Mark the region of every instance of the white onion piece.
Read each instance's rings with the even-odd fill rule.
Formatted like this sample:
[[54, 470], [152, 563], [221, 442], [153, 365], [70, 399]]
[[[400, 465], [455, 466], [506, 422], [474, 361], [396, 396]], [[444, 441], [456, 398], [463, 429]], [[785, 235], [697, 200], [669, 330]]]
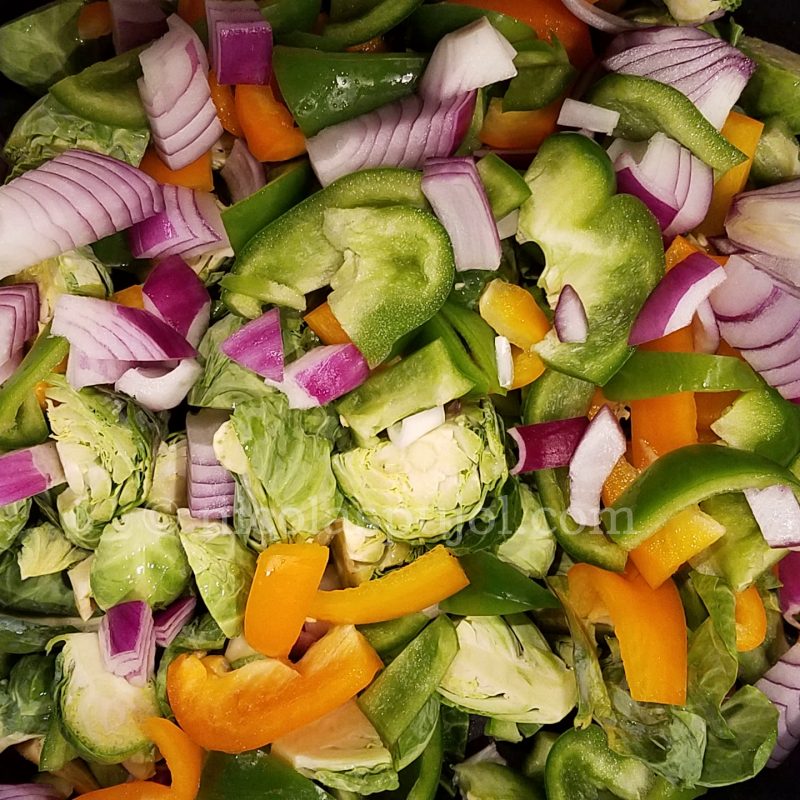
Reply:
[[692, 331], [695, 350], [700, 353], [715, 354], [719, 348], [721, 340], [718, 324], [709, 300], [707, 298], [698, 306], [692, 321]]
[[514, 368], [510, 342], [505, 336], [496, 336], [494, 340], [496, 368], [498, 375], [498, 381], [501, 387], [508, 389], [513, 384], [514, 376]]
[[237, 138], [222, 169], [221, 174], [227, 185], [234, 204], [249, 197], [265, 185], [266, 181], [264, 167], [250, 152], [245, 142], [241, 139]]
[[564, 102], [558, 117], [557, 124], [563, 127], [577, 128], [599, 133], [612, 134], [620, 119], [620, 112], [568, 98]]
[[776, 485], [763, 489], [745, 489], [744, 494], [766, 542], [773, 548], [795, 547], [800, 546], [800, 506], [791, 488], [783, 485]]
[[571, 285], [565, 284], [561, 291], [556, 306], [554, 316], [554, 325], [559, 341], [566, 343], [583, 343], [587, 340], [589, 331], [588, 320], [584, 306], [578, 294]]
[[26, 499], [66, 482], [61, 462], [54, 441], [48, 441], [42, 444], [0, 455], [0, 506]]
[[497, 230], [499, 239], [502, 240], [515, 236], [517, 232], [519, 219], [519, 209], [515, 209], [497, 222]]
[[203, 367], [194, 359], [184, 359], [176, 366], [170, 369], [162, 368], [135, 367], [126, 371], [115, 383], [115, 389], [135, 399], [139, 404], [152, 411], [159, 412], [174, 408], [184, 400], [189, 391], [203, 373]]
[[445, 414], [444, 407], [440, 405], [411, 415], [392, 425], [386, 430], [392, 443], [401, 448], [406, 448], [428, 433], [437, 428], [445, 422]]
[[626, 440], [616, 417], [608, 406], [604, 405], [591, 421], [573, 454], [569, 467], [570, 497], [568, 513], [579, 525], [596, 526], [600, 524], [600, 502], [603, 485], [617, 462], [626, 452]]

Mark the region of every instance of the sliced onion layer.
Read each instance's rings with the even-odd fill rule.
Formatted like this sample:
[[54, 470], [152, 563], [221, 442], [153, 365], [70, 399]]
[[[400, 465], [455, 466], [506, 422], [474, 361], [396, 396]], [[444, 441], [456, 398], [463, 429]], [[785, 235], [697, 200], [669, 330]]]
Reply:
[[264, 167], [250, 152], [244, 140], [237, 138], [222, 169], [221, 174], [227, 185], [232, 201], [235, 203], [248, 198], [264, 186], [266, 182]]
[[751, 510], [767, 543], [774, 548], [800, 547], [800, 506], [791, 488], [783, 485], [775, 485], [762, 489], [745, 489], [744, 493]]
[[189, 165], [207, 152], [223, 133], [210, 92], [207, 76], [209, 68], [205, 50], [194, 29], [174, 14], [167, 19], [170, 31], [140, 54], [143, 76], [138, 82], [139, 92], [149, 120], [154, 144], [159, 155], [167, 166], [175, 170]]
[[423, 171], [422, 190], [449, 236], [453, 246], [457, 271], [476, 270], [494, 270], [499, 267], [501, 259], [501, 248], [496, 224], [482, 183], [472, 157], [428, 160]]
[[21, 350], [11, 356], [12, 357], [0, 365], [0, 386], [14, 374], [24, 358]]
[[133, 226], [128, 234], [132, 254], [138, 258], [164, 258], [175, 255], [187, 258], [218, 252], [230, 247], [229, 242], [215, 198], [212, 194], [178, 186], [164, 185], [161, 189], [164, 203], [163, 210], [155, 215]]
[[625, 19], [599, 8], [588, 0], [561, 0], [565, 7], [576, 17], [588, 25], [598, 30], [608, 33], [617, 33], [642, 27], [640, 23]]
[[567, 98], [562, 105], [557, 122], [559, 126], [579, 129], [583, 131], [603, 133], [611, 135], [619, 123], [620, 112], [569, 98]]
[[692, 101], [706, 118], [719, 130], [755, 70], [756, 64], [741, 52], [721, 39], [691, 28], [677, 29], [691, 32], [680, 37], [673, 28], [651, 28], [644, 42], [640, 31], [621, 34], [612, 44], [610, 53], [603, 62], [603, 66], [610, 71], [650, 78], [678, 89]]
[[358, 387], [369, 377], [369, 368], [365, 358], [353, 343], [315, 347], [285, 368], [283, 380], [279, 382], [266, 379], [266, 383], [278, 389], [288, 396], [289, 408], [307, 409], [327, 404]]
[[206, 14], [208, 25], [210, 62], [220, 85], [265, 84], [270, 81], [273, 38], [271, 26], [267, 23], [254, 0], [206, 0]]
[[180, 404], [203, 373], [203, 367], [194, 359], [184, 359], [175, 367], [148, 367], [138, 366], [128, 370], [121, 375], [114, 384], [115, 389], [135, 399], [139, 404], [152, 411], [157, 412], [173, 409]]
[[116, 53], [120, 54], [150, 42], [165, 33], [167, 29], [166, 15], [160, 0], [109, 0], [109, 4], [112, 21], [112, 39]]
[[65, 337], [72, 345], [92, 359], [143, 362], [157, 362], [195, 357], [197, 351], [172, 328], [150, 312], [141, 309], [131, 308], [96, 298], [62, 295], [57, 299], [52, 325], [52, 334]]
[[213, 446], [214, 435], [228, 417], [228, 413], [211, 409], [203, 409], [197, 413], [187, 415], [186, 424], [188, 457], [187, 484], [188, 501], [190, 514], [197, 518], [207, 518], [224, 519], [232, 516], [234, 507], [235, 483], [232, 475], [217, 459]]
[[16, 284], [12, 286], [0, 286], [0, 364], [6, 363], [23, 350], [25, 343], [35, 335], [38, 329], [39, 309], [39, 296], [37, 284]]
[[629, 344], [634, 346], [658, 339], [691, 324], [694, 314], [715, 288], [726, 280], [726, 270], [706, 254], [693, 253], [666, 273], [664, 277], [649, 296], [633, 324], [629, 338]]
[[445, 411], [443, 406], [435, 406], [435, 407], [415, 413], [390, 426], [387, 431], [390, 440], [399, 448], [406, 448], [445, 422]]
[[92, 358], [76, 347], [71, 347], [69, 353], [66, 374], [67, 381], [72, 388], [77, 390], [91, 386], [114, 384], [118, 380], [129, 370], [136, 366], [136, 361], [125, 361], [108, 358], [104, 359]]
[[186, 624], [191, 620], [197, 604], [196, 597], [188, 596], [174, 602], [166, 608], [154, 614], [154, 631], [155, 641], [158, 646], [167, 647], [171, 644]]
[[48, 441], [42, 444], [0, 455], [0, 506], [2, 506], [32, 497], [66, 482], [60, 459], [54, 442]]
[[786, 652], [754, 685], [773, 702], [779, 713], [777, 743], [766, 766], [775, 768], [788, 757], [800, 741], [800, 643], [797, 643]]
[[786, 621], [795, 628], [800, 628], [800, 551], [791, 551], [779, 562], [779, 579], [782, 585], [779, 589], [780, 608]]
[[495, 346], [495, 358], [498, 381], [501, 387], [508, 389], [513, 385], [514, 379], [514, 368], [513, 359], [510, 341], [504, 336], [495, 336], [494, 342]]
[[578, 294], [571, 285], [565, 284], [561, 291], [556, 306], [554, 316], [554, 325], [559, 341], [567, 343], [584, 343], [587, 339], [589, 331], [588, 320], [584, 306]]
[[124, 678], [134, 686], [144, 687], [154, 676], [155, 651], [156, 646], [152, 611], [146, 602], [137, 600], [123, 603], [109, 608], [100, 622], [99, 637], [101, 655], [104, 665], [109, 672]]
[[179, 256], [171, 256], [155, 266], [149, 274], [142, 287], [144, 308], [161, 319], [193, 345], [197, 346], [208, 327], [210, 316], [211, 300], [207, 289], [195, 272]]
[[48, 783], [23, 783], [19, 784], [0, 784], [0, 800], [63, 800], [63, 793], [59, 791], [56, 787]]
[[695, 351], [708, 354], [715, 354], [719, 348], [721, 341], [719, 327], [710, 302], [707, 298], [698, 306], [692, 321], [692, 332]]
[[275, 308], [268, 311], [260, 317], [246, 324], [220, 344], [220, 350], [231, 359], [262, 377], [275, 381], [282, 381], [284, 377], [284, 351], [279, 308]]
[[27, 172], [0, 188], [0, 278], [12, 275], [20, 270], [123, 230], [164, 209], [164, 201], [157, 183], [135, 167], [108, 156], [70, 149], [38, 168]]
[[546, 422], [512, 428], [507, 432], [517, 445], [518, 453], [518, 462], [509, 472], [514, 475], [522, 474], [538, 470], [563, 467], [568, 465], [589, 424], [586, 416]]

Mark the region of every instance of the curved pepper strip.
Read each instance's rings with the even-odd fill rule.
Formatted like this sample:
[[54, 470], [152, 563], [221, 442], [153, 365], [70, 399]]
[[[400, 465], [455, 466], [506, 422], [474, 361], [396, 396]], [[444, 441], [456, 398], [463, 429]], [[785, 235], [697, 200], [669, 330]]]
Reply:
[[301, 631], [327, 565], [329, 553], [328, 548], [318, 543], [273, 543], [259, 555], [254, 578], [248, 595], [244, 623], [244, 634], [249, 645], [266, 656], [277, 658], [287, 658]]
[[670, 580], [653, 590], [634, 568], [623, 574], [614, 573], [586, 564], [577, 564], [568, 571], [569, 594], [577, 613], [584, 618], [610, 616], [618, 639], [626, 678], [633, 699], [638, 701], [682, 705], [686, 702], [687, 680], [687, 629], [683, 607], [675, 584]]
[[382, 661], [360, 633], [352, 626], [341, 626], [333, 629], [311, 647], [294, 668], [280, 661], [270, 659], [251, 662], [236, 670], [224, 673], [218, 663], [206, 664], [196, 655], [180, 655], [169, 667], [167, 684], [169, 701], [177, 720], [192, 740], [209, 750], [237, 753], [265, 746], [276, 739], [321, 717], [348, 701], [369, 684], [382, 665]]
[[318, 591], [308, 614], [315, 619], [337, 623], [363, 624], [380, 622], [398, 618], [429, 607], [455, 594], [469, 584], [467, 576], [456, 558], [444, 546], [439, 545], [404, 567], [394, 570], [382, 577], [362, 584], [358, 587], [331, 591]]
[[741, 491], [748, 488], [764, 489], [775, 484], [789, 486], [800, 499], [800, 481], [790, 472], [776, 463], [752, 452], [710, 444], [699, 444], [680, 448], [659, 458], [639, 476], [611, 507], [605, 509], [600, 516], [611, 539], [627, 550], [633, 549], [651, 536], [682, 510], [717, 494]]
[[199, 747], [179, 728], [171, 722], [165, 719], [154, 717], [145, 720], [141, 726], [145, 734], [157, 747], [165, 759], [171, 775], [171, 786], [167, 787], [150, 781], [135, 781], [80, 795], [85, 800], [195, 800], [199, 788], [204, 756], [204, 751]]
[[736, 649], [740, 652], [747, 652], [755, 649], [763, 643], [766, 637], [767, 629], [767, 619], [765, 607], [756, 585], [752, 585], [743, 591], [735, 593], [735, 609]]

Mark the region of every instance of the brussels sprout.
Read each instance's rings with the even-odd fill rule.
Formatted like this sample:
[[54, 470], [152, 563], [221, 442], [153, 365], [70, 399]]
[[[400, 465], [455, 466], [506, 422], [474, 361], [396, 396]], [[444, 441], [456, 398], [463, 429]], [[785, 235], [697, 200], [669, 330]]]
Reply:
[[82, 620], [87, 621], [93, 616], [95, 608], [92, 598], [91, 584], [90, 580], [92, 563], [94, 562], [94, 555], [91, 555], [67, 571], [67, 576], [73, 591], [75, 605]]
[[185, 434], [176, 434], [167, 440], [160, 442], [156, 456], [152, 485], [146, 500], [146, 505], [150, 508], [168, 514], [176, 514], [178, 509], [186, 506], [187, 498], [187, 442]]
[[333, 526], [335, 533], [331, 545], [338, 574], [344, 586], [356, 586], [377, 576], [390, 567], [399, 566], [411, 560], [414, 552], [406, 543], [393, 541], [377, 528], [360, 525], [346, 518], [342, 518]]
[[128, 601], [143, 600], [152, 607], [165, 606], [181, 595], [188, 583], [191, 571], [179, 537], [179, 530], [175, 518], [149, 509], [138, 508], [125, 513], [108, 524], [103, 532], [91, 567], [90, 582], [95, 601], [103, 609]]
[[52, 691], [54, 675], [54, 657], [41, 655], [28, 655], [18, 660], [10, 670], [8, 677], [0, 682], [0, 752], [12, 745], [43, 734], [47, 731], [52, 705]]
[[504, 482], [508, 473], [499, 421], [490, 402], [486, 401], [478, 405], [468, 405], [457, 415], [404, 449], [386, 440], [373, 447], [356, 448], [333, 457], [333, 467], [340, 489], [369, 521], [395, 539], [414, 542], [428, 542], [444, 538], [451, 529], [475, 518], [480, 512], [488, 495]]
[[19, 272], [9, 280], [13, 283], [34, 283], [38, 285], [40, 305], [40, 320], [43, 324], [52, 318], [56, 301], [61, 294], [69, 294], [101, 298], [105, 298], [114, 290], [108, 268], [97, 258], [89, 247], [83, 247], [43, 261]]
[[0, 552], [7, 550], [14, 542], [19, 534], [25, 526], [28, 520], [32, 503], [30, 499], [25, 500], [0, 506]]
[[542, 800], [542, 794], [533, 783], [507, 766], [489, 761], [465, 762], [454, 767], [455, 777], [463, 800], [497, 800], [501, 798], [514, 798], [514, 800]]
[[318, 720], [277, 740], [272, 746], [271, 754], [289, 764], [302, 774], [330, 787], [365, 794], [397, 788], [399, 784], [390, 753], [383, 744], [377, 732], [355, 702], [351, 701]]
[[675, 20], [681, 23], [686, 23], [702, 21], [712, 14], [725, 10], [729, 8], [733, 9], [739, 5], [740, 0], [664, 0], [668, 10]]
[[131, 400], [93, 389], [73, 390], [62, 376], [52, 375], [48, 382], [48, 417], [69, 485], [58, 497], [56, 502], [62, 529], [69, 540], [81, 548], [94, 549], [105, 525], [118, 514], [139, 505], [151, 490], [154, 450], [163, 430], [160, 419], [139, 407]]
[[555, 557], [556, 543], [554, 534], [548, 523], [538, 496], [526, 484], [520, 484], [519, 488], [523, 514], [522, 522], [514, 534], [497, 547], [497, 555], [500, 559], [517, 567], [530, 577], [543, 578], [547, 573]]
[[59, 528], [48, 522], [26, 530], [20, 537], [20, 549], [17, 557], [22, 580], [34, 577], [62, 572], [85, 558], [89, 553], [76, 547], [67, 539]]
[[125, 679], [107, 671], [103, 665], [98, 636], [94, 633], [77, 633], [63, 637], [65, 644], [57, 660], [57, 668], [60, 678], [56, 684], [55, 697], [60, 713], [64, 735], [84, 758], [105, 764], [119, 763], [137, 754], [150, 752], [152, 745], [141, 729], [140, 724], [146, 718], [159, 715], [159, 711], [153, 681], [141, 687], [134, 686]]
[[256, 556], [227, 524], [206, 520], [195, 520], [186, 509], [181, 509], [178, 515], [181, 542], [194, 575], [201, 596], [209, 611], [225, 635], [230, 638], [237, 636], [242, 632], [247, 595], [255, 572]]
[[509, 722], [546, 724], [558, 722], [566, 716], [575, 704], [577, 695], [574, 675], [559, 657], [554, 654], [535, 625], [523, 615], [514, 615], [505, 619], [500, 617], [464, 617], [457, 625], [459, 649], [438, 689], [446, 700], [469, 711]]

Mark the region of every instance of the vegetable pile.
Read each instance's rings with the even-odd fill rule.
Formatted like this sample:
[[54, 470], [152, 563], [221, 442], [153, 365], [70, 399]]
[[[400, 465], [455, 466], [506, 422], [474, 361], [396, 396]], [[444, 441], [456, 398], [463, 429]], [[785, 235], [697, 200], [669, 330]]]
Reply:
[[737, 0], [670, 0], [650, 6], [569, 0], [96, 0], [57, 0], [0, 28], [0, 71], [38, 96], [3, 144], [7, 180], [0, 188], [0, 750], [15, 749], [24, 768], [0, 788], [0, 798], [219, 800], [223, 798], [578, 800], [600, 797], [689, 800], [782, 764], [800, 742], [800, 248], [800, 56], [745, 35], [729, 15]]

